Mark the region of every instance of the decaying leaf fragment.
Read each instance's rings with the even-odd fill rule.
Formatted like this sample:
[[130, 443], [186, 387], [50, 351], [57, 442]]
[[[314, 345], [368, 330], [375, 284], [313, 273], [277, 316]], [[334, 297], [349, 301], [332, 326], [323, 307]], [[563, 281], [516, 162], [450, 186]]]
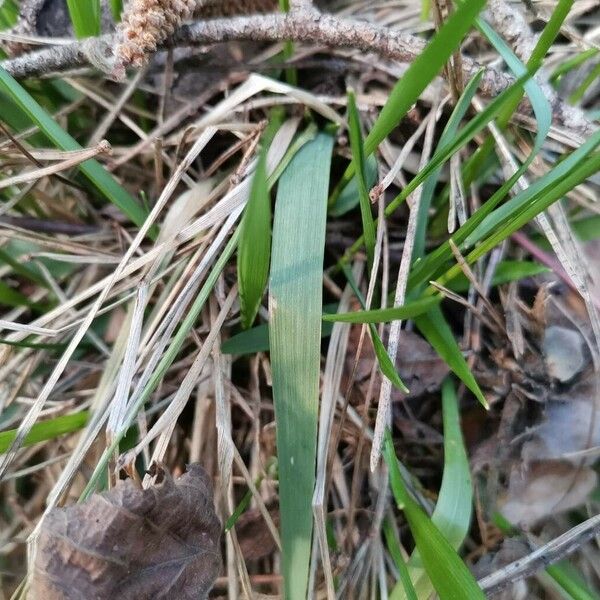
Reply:
[[119, 482], [111, 492], [94, 495], [84, 503], [50, 511], [41, 528], [29, 594], [29, 600], [89, 600], [198, 599], [206, 597], [218, 574], [221, 564], [220, 545], [221, 525], [214, 511], [211, 486], [208, 476], [198, 464], [189, 465], [187, 472], [175, 481], [159, 467], [159, 483], [143, 491], [131, 480]]

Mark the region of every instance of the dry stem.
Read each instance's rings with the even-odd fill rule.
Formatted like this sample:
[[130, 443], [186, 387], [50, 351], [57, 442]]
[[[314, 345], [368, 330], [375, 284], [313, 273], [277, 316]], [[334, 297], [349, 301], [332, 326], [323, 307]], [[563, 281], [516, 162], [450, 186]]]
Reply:
[[[373, 52], [383, 57], [403, 62], [412, 62], [426, 46], [425, 41], [413, 35], [368, 23], [321, 13], [313, 9], [299, 8], [288, 13], [246, 16], [199, 21], [181, 27], [166, 42], [166, 46], [174, 47], [242, 40], [277, 42], [288, 40], [338, 47], [350, 47], [366, 52]], [[4, 62], [2, 66], [13, 76], [19, 78], [42, 75], [92, 64], [108, 72], [112, 70], [114, 36], [105, 36], [98, 38], [33, 52]], [[555, 120], [582, 135], [587, 136], [595, 130], [595, 126], [585, 119], [573, 119], [573, 110], [557, 98], [553, 104]], [[479, 91], [487, 97], [498, 95], [514, 81], [512, 77], [491, 68], [485, 68]], [[482, 67], [475, 60], [462, 56], [464, 84]]]

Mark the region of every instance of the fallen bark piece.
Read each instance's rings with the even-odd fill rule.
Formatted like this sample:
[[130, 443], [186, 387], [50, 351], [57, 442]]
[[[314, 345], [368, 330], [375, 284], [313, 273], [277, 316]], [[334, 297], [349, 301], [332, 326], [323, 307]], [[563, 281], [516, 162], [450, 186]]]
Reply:
[[222, 528], [214, 510], [210, 480], [199, 464], [189, 465], [187, 472], [175, 481], [159, 466], [156, 486], [143, 490], [130, 480], [119, 482], [113, 490], [92, 496], [84, 503], [50, 511], [41, 528], [29, 594], [29, 600], [95, 600], [196, 599], [206, 598], [219, 572], [221, 564], [220, 537]]

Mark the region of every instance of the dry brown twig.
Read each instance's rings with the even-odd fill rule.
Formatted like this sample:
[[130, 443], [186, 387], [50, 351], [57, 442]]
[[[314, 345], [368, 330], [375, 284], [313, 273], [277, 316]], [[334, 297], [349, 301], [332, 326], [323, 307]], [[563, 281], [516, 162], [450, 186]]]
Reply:
[[[386, 58], [403, 62], [412, 62], [425, 47], [426, 41], [414, 35], [366, 22], [322, 13], [313, 8], [309, 3], [302, 0], [288, 14], [263, 14], [202, 20], [180, 26], [162, 42], [162, 47], [176, 47], [246, 40], [266, 42], [279, 42], [287, 40], [324, 45], [332, 47], [346, 47], [374, 53]], [[108, 73], [123, 73], [124, 63], [118, 64], [114, 51], [115, 34], [63, 45], [26, 54], [3, 62], [2, 66], [13, 76], [19, 78], [42, 75], [92, 65]], [[557, 99], [553, 104], [555, 120], [582, 136], [589, 136], [597, 128], [576, 110]], [[496, 96], [513, 83], [514, 78], [493, 68], [485, 67], [479, 90], [486, 97]], [[463, 83], [467, 82], [482, 66], [475, 61], [463, 55], [462, 60]], [[129, 49], [128, 56], [135, 62], [140, 60], [141, 55]], [[154, 36], [154, 42], [148, 42], [149, 47], [159, 39]]]

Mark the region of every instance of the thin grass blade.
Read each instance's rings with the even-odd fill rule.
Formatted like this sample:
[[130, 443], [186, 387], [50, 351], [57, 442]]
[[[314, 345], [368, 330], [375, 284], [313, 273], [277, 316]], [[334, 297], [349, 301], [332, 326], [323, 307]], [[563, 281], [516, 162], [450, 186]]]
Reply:
[[271, 249], [271, 205], [267, 169], [267, 153], [270, 142], [279, 123], [275, 123], [265, 132], [263, 146], [260, 151], [259, 157], [253, 179], [248, 202], [245, 209], [241, 224], [241, 232], [237, 258], [237, 268], [242, 324], [243, 328], [249, 328], [252, 324], [257, 315], [266, 286], [268, 278]]
[[[0, 90], [4, 91], [19, 107], [24, 114], [58, 147], [64, 150], [81, 150], [82, 148], [75, 139], [59, 126], [56, 122], [15, 79], [0, 67]], [[121, 185], [104, 168], [100, 163], [92, 159], [79, 164], [79, 169], [99, 193], [114, 204], [138, 226], [142, 225], [148, 214]]]
[[[444, 470], [438, 499], [431, 520], [454, 549], [459, 549], [469, 531], [472, 515], [473, 490], [468, 459], [460, 426], [459, 404], [454, 384], [451, 378], [447, 378], [442, 385], [442, 395], [444, 446]], [[423, 567], [419, 554], [415, 552], [409, 562], [411, 580], [420, 598], [429, 598], [433, 592], [433, 586]], [[391, 596], [392, 600], [408, 598], [402, 593], [406, 587], [400, 582], [395, 587]]]
[[489, 407], [486, 400], [466, 362], [451, 330], [440, 308], [435, 306], [426, 314], [413, 318], [417, 327], [440, 356], [473, 393], [484, 407]]
[[[61, 416], [34, 424], [24, 441], [22, 446], [29, 446], [41, 442], [53, 439], [66, 434], [71, 433], [83, 428], [87, 423], [89, 419], [89, 413], [86, 411]], [[17, 429], [0, 432], [0, 454], [4, 453], [9, 449], [17, 434]]]
[[356, 166], [356, 178], [365, 244], [367, 254], [367, 258], [370, 272], [372, 267], [374, 257], [376, 232], [367, 185], [367, 180], [365, 155], [359, 115], [354, 92], [349, 90], [347, 95], [348, 101], [348, 119], [350, 143], [354, 163]]
[[67, 0], [67, 4], [70, 17], [76, 37], [81, 38], [92, 37], [100, 35], [101, 31], [101, 5], [100, 0]]
[[388, 429], [385, 436], [384, 451], [384, 456], [389, 469], [390, 477], [390, 485], [398, 507], [403, 510], [407, 520], [425, 569], [432, 582], [435, 589], [441, 600], [462, 600], [466, 598], [470, 600], [483, 600], [485, 596], [469, 570], [449, 543], [430, 519], [408, 493], [404, 484], [395, 453], [391, 436]]

